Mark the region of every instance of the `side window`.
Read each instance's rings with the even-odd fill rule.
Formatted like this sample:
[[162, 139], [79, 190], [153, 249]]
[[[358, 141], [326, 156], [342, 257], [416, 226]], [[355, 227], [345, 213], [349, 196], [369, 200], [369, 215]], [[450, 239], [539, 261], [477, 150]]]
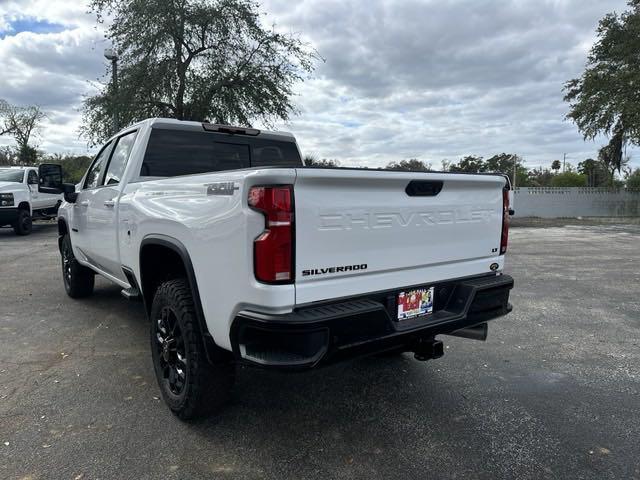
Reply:
[[31, 169], [28, 173], [28, 177], [27, 182], [29, 184], [35, 184], [37, 185], [39, 183], [38, 178], [38, 176], [36, 172], [32, 170]]
[[130, 154], [134, 144], [137, 132], [133, 131], [119, 138], [111, 156], [111, 159], [107, 168], [103, 183], [105, 185], [117, 185], [121, 180]]
[[86, 177], [83, 188], [88, 189], [94, 188], [98, 186], [101, 174], [111, 151], [112, 144], [110, 142], [102, 149], [96, 157], [89, 170]]

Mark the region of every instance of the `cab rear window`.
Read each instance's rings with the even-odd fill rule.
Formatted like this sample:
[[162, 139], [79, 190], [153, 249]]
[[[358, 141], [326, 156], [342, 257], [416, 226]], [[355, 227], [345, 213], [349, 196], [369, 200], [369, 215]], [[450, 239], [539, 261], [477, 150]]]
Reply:
[[205, 173], [254, 167], [278, 166], [285, 167], [301, 167], [302, 162], [294, 143], [277, 141], [243, 136], [204, 132], [164, 129], [153, 129], [151, 133], [140, 173], [144, 177], [169, 177]]

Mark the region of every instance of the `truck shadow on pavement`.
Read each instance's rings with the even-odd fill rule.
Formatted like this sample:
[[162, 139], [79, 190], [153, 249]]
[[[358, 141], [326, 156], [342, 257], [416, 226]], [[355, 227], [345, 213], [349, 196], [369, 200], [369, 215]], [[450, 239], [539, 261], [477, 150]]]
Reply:
[[[432, 460], [440, 454], [446, 455], [467, 439], [473, 441], [474, 433], [469, 428], [469, 407], [464, 405], [464, 396], [450, 385], [436, 362], [421, 363], [414, 360], [411, 353], [391, 358], [367, 357], [301, 374], [274, 373], [251, 368], [240, 369], [230, 405], [221, 414], [191, 426], [215, 445], [222, 438], [229, 438], [228, 448], [250, 451], [258, 444], [260, 458], [282, 461], [289, 478], [305, 478], [317, 476], [319, 471], [326, 473], [344, 471], [345, 467], [359, 472], [377, 472], [378, 478], [419, 478], [425, 466], [434, 469]], [[475, 472], [481, 469], [481, 456], [477, 456], [458, 461]]]
[[[418, 475], [421, 466], [440, 451], [451, 451], [462, 438], [474, 439], [478, 433], [469, 430], [469, 410], [475, 403], [465, 406], [465, 397], [440, 369], [439, 361], [417, 362], [410, 353], [389, 357], [367, 357], [302, 373], [283, 373], [239, 366], [230, 402], [221, 412], [208, 418], [188, 423], [181, 422], [171, 414], [160, 399], [150, 360], [148, 325], [142, 305], [121, 299], [118, 289], [101, 280], [88, 306], [101, 312], [112, 333], [118, 328], [127, 330], [127, 347], [139, 353], [137, 373], [146, 383], [144, 396], [158, 398], [148, 415], [155, 416], [154, 424], [160, 438], [181, 438], [185, 449], [196, 444], [216, 452], [187, 465], [180, 471], [194, 478], [205, 472], [229, 468], [243, 479], [253, 477], [268, 464], [275, 462], [293, 478], [317, 476], [318, 467], [322, 471], [367, 464], [367, 472], [374, 464], [379, 471], [394, 467], [393, 477], [404, 471], [404, 478]], [[481, 455], [461, 461], [473, 464], [472, 469], [481, 468]], [[140, 420], [139, 413], [129, 411], [126, 415]], [[128, 402], [127, 408], [138, 408], [135, 402]], [[120, 318], [120, 326], [108, 319]], [[396, 459], [389, 464], [390, 455]]]

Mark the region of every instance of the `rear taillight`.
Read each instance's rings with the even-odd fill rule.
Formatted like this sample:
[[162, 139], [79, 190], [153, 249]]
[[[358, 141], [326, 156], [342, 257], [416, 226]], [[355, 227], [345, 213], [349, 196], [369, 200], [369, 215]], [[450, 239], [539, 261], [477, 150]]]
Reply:
[[508, 240], [508, 236], [510, 217], [509, 194], [509, 189], [505, 188], [503, 191], [503, 214], [502, 227], [501, 238], [500, 255], [504, 254], [507, 250]]
[[293, 188], [290, 184], [280, 186], [255, 186], [250, 189], [248, 197], [248, 203], [250, 207], [263, 213], [265, 217], [265, 230], [254, 240], [254, 269], [256, 279], [262, 282], [271, 283], [290, 283], [294, 280], [293, 267], [293, 247], [294, 233], [293, 210]]

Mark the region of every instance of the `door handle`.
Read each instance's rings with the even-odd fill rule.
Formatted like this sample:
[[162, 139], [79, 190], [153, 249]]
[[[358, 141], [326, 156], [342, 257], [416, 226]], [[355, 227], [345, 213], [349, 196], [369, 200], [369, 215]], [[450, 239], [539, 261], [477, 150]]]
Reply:
[[89, 201], [88, 200], [84, 200], [79, 203], [79, 205], [85, 207], [89, 205]]
[[104, 202], [104, 206], [109, 208], [113, 208], [115, 204], [114, 200], [105, 200]]

